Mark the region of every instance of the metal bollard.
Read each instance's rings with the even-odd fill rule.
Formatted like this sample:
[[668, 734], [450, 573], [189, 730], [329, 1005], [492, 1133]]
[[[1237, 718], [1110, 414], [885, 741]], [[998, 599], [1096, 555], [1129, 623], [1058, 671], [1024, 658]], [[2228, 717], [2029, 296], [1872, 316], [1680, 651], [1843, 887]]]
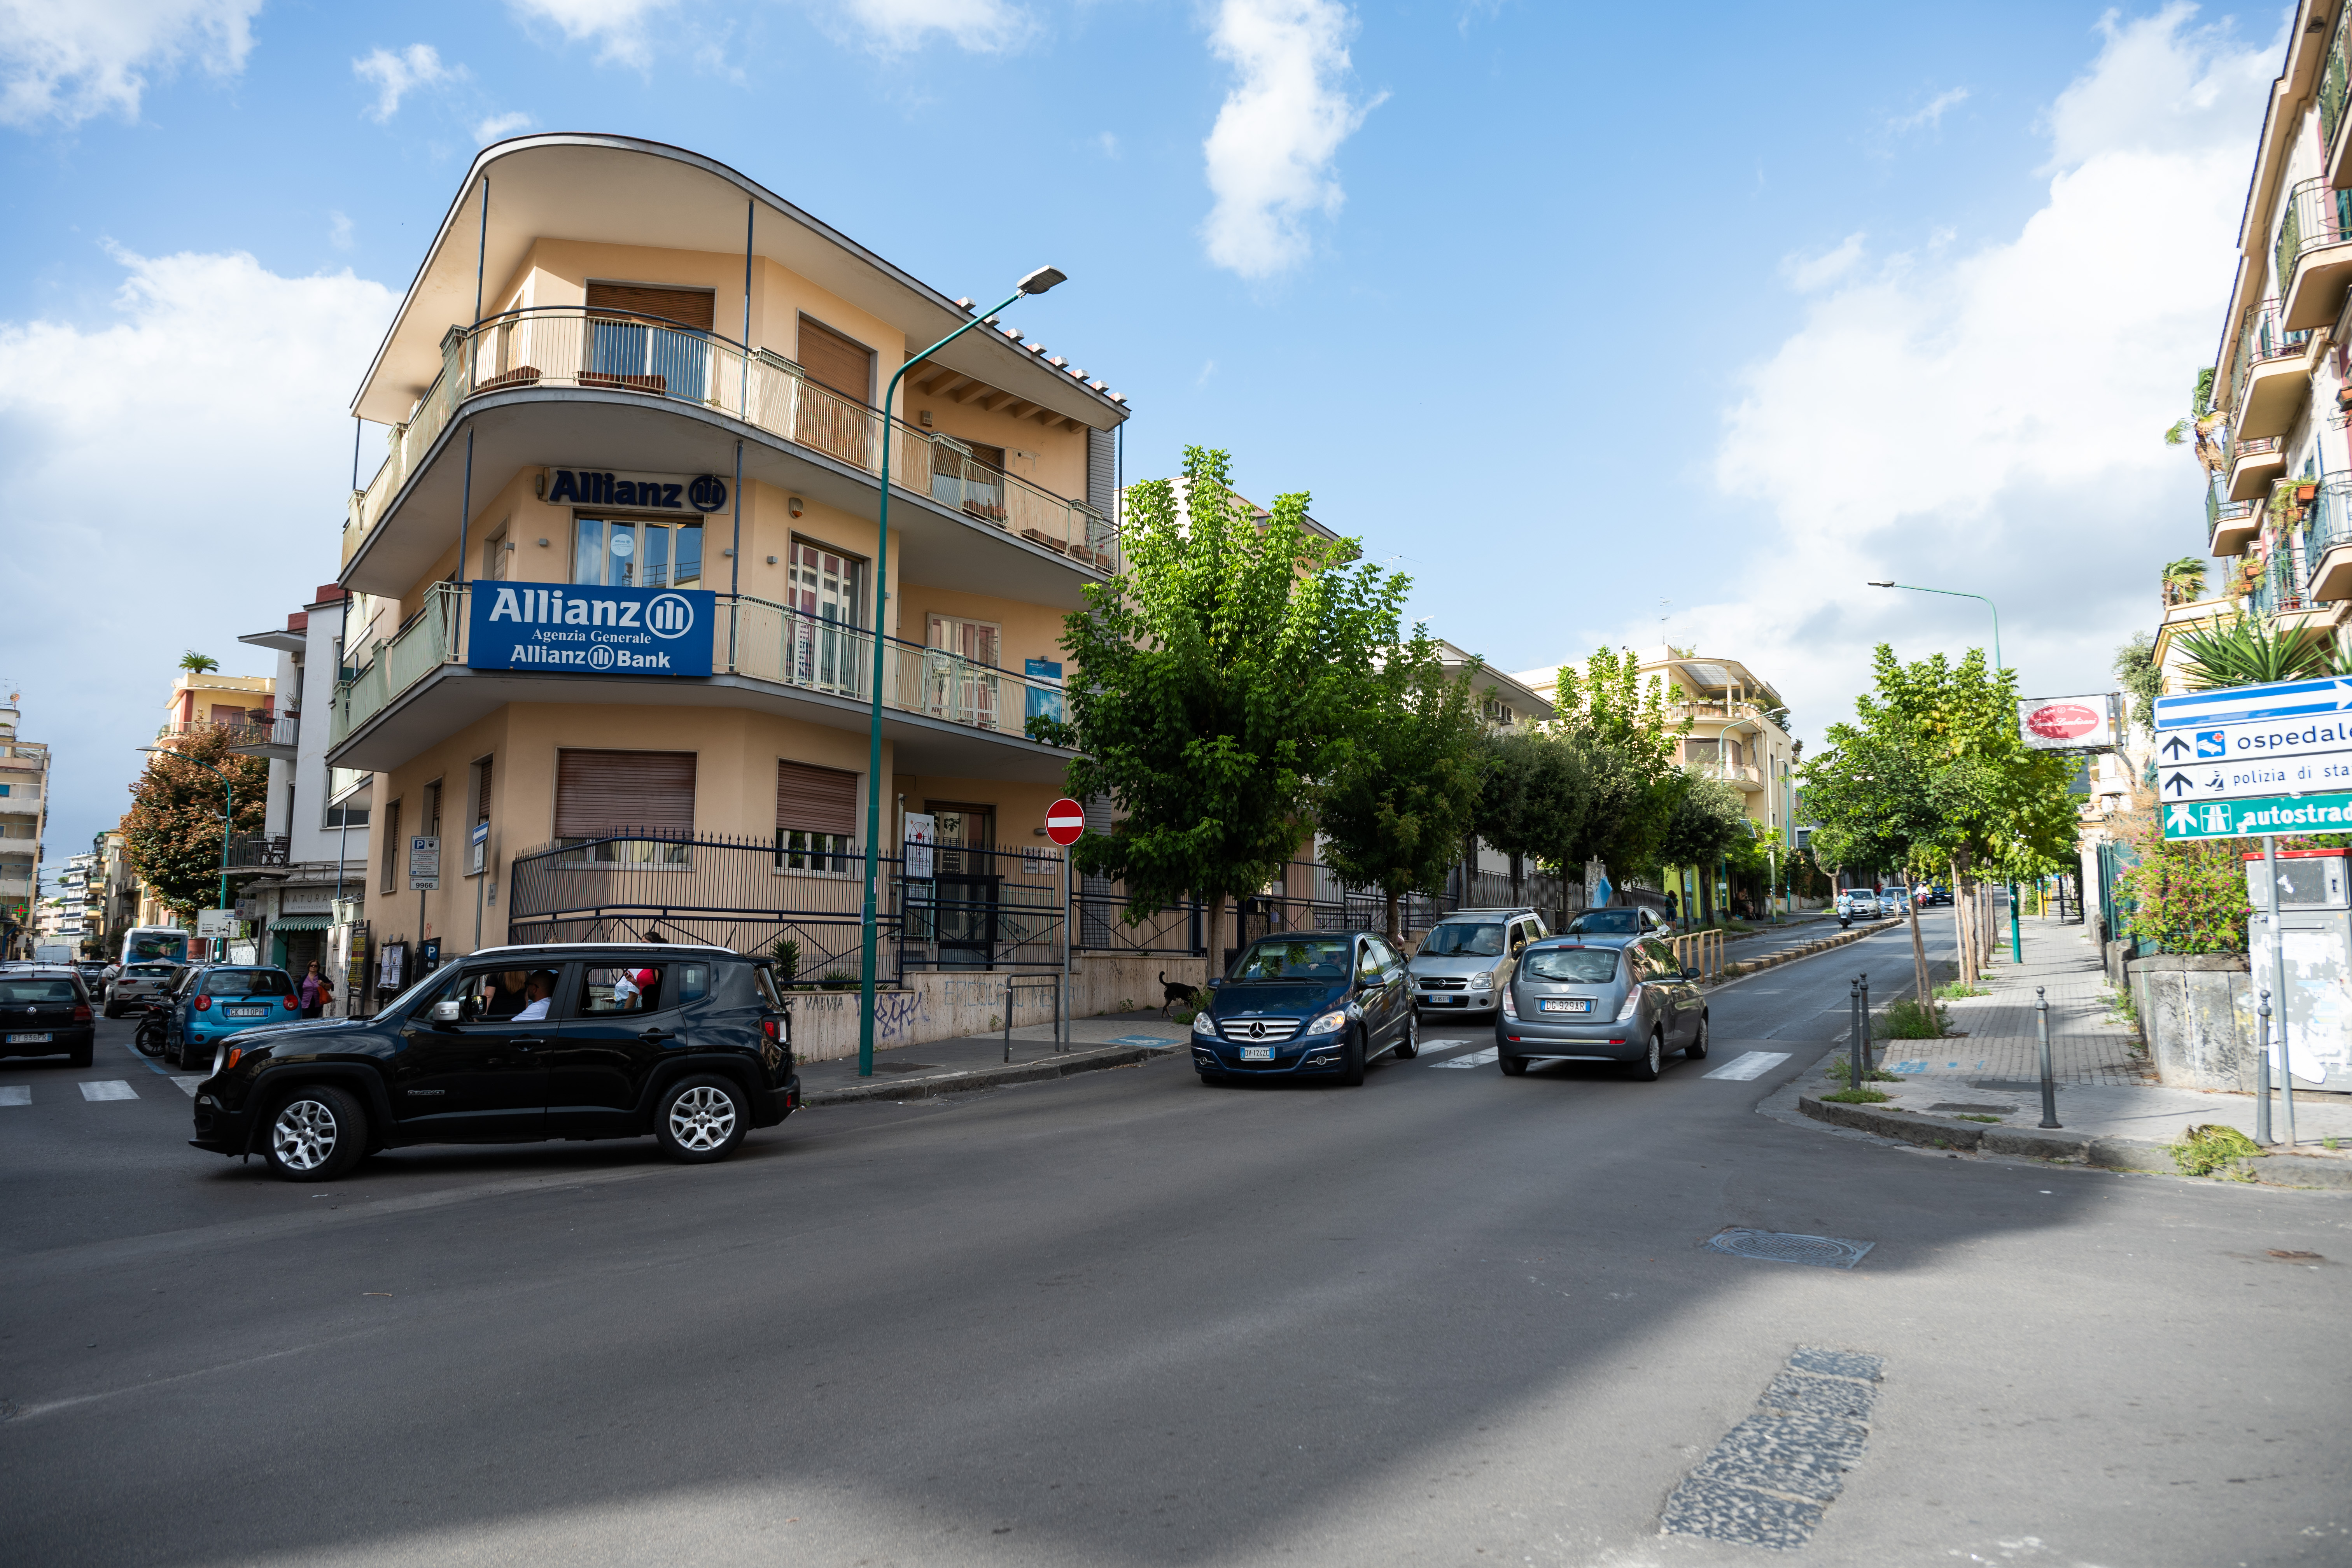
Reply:
[[1864, 1009], [1861, 980], [1857, 979], [1850, 984], [1850, 1089], [1859, 1090], [1864, 1083], [1866, 1051], [1864, 1043], [1866, 1015]]
[[2271, 1006], [2269, 990], [2265, 988], [2260, 992], [2257, 1067], [2258, 1097], [2255, 1110], [2255, 1127], [2253, 1141], [2260, 1145], [2267, 1146], [2273, 1143], [2271, 1089], [2269, 1065]]
[[2058, 1129], [2063, 1125], [2057, 1118], [2054, 1097], [2055, 1089], [2048, 1022], [2048, 1006], [2044, 987], [2036, 986], [2037, 1029], [2042, 1114], [2039, 1126], [2043, 1129]]
[[1008, 974], [1005, 984], [1005, 1008], [1003, 1017], [1003, 1061], [1009, 1064], [1011, 1060], [1011, 1032], [1013, 1020], [1013, 988], [1012, 976]]
[[[1872, 1065], [1871, 1015], [1870, 985], [1868, 973], [1865, 970], [1858, 977], [1861, 1004], [1862, 1026], [1860, 1036], [1863, 1066], [1865, 1069]], [[1856, 1087], [1860, 1086], [1864, 1079], [1857, 1077]]]

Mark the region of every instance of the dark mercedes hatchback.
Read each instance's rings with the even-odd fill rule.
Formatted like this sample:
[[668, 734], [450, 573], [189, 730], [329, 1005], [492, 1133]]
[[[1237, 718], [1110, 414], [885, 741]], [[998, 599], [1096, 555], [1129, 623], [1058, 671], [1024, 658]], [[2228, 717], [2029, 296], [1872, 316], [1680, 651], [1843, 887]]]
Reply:
[[362, 1156], [386, 1147], [435, 1142], [507, 1142], [654, 1136], [670, 1157], [694, 1163], [728, 1156], [751, 1129], [777, 1125], [799, 1105], [789, 1020], [766, 963], [720, 948], [659, 944], [557, 944], [484, 950], [441, 967], [368, 1019], [299, 1021], [244, 1031], [221, 1045], [194, 1100], [194, 1146], [235, 1157], [258, 1153], [285, 1179], [319, 1182], [342, 1174]]

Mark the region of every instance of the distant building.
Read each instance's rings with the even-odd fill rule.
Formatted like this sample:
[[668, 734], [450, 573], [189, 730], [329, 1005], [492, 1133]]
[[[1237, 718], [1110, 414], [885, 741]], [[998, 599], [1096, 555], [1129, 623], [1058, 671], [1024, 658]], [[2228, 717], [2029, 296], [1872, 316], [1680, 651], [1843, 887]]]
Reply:
[[15, 693], [0, 708], [0, 955], [17, 957], [29, 955], [48, 796], [49, 753], [47, 745], [22, 740], [17, 733], [21, 716]]

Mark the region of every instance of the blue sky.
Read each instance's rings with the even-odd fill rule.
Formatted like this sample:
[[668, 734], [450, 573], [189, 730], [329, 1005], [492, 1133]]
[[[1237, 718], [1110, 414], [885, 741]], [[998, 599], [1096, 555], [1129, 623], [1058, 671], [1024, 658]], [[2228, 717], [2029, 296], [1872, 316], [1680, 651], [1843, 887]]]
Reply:
[[24, 693], [27, 733], [59, 748], [52, 861], [115, 819], [182, 648], [202, 648], [236, 674], [272, 668], [234, 637], [276, 622], [331, 576], [351, 454], [347, 398], [481, 139], [520, 129], [613, 130], [680, 143], [728, 162], [951, 294], [980, 295], [1048, 260], [1074, 279], [1017, 321], [1130, 398], [1128, 476], [1172, 470], [1188, 441], [1229, 447], [1249, 493], [1308, 489], [1318, 514], [1416, 578], [1415, 614], [1503, 668], [1523, 669], [1660, 634], [1746, 660], [1786, 689], [1805, 735], [1848, 711], [1881, 637], [1908, 658], [1985, 640], [1972, 605], [1865, 590], [1866, 576], [1973, 589], [2000, 600], [2004, 650], [2035, 694], [2105, 689], [2109, 650], [2154, 617], [2158, 563], [2203, 547], [2197, 474], [2157, 440], [2217, 338], [2245, 180], [2284, 14], [2067, 4], [1682, 7], [1321, 0], [780, 0], [764, 5], [583, 0], [372, 8], [215, 0], [85, 0], [46, 16], [0, 11], [0, 163], [9, 244], [0, 254], [0, 457], [10, 475], [0, 680]]

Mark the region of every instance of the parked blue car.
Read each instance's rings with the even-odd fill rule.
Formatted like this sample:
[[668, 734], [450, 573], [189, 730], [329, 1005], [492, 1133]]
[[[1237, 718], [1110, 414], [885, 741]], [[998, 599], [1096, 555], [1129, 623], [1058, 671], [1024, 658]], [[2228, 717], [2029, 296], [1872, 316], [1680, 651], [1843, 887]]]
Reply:
[[1417, 1016], [1402, 957], [1381, 938], [1370, 932], [1302, 932], [1263, 937], [1244, 950], [1225, 976], [1211, 982], [1211, 998], [1193, 1019], [1192, 1041], [1195, 1068], [1207, 1085], [1250, 1078], [1332, 1077], [1348, 1085], [1361, 1085], [1368, 1064], [1392, 1051], [1402, 1059], [1418, 1056]]
[[289, 976], [281, 969], [262, 966], [205, 965], [191, 970], [173, 993], [166, 1024], [165, 1059], [182, 1067], [210, 1067], [217, 1043], [243, 1030], [300, 1018], [299, 996]]

